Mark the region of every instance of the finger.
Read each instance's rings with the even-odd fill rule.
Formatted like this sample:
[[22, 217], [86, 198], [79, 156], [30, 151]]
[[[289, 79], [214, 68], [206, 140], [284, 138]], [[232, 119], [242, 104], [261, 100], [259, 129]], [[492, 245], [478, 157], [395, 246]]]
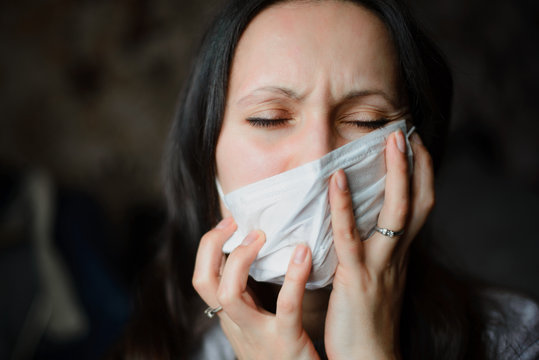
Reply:
[[[399, 130], [391, 134], [387, 142], [385, 153], [386, 165], [387, 171], [386, 175], [384, 203], [378, 219], [378, 227], [396, 231], [400, 231], [404, 229], [408, 213], [409, 203], [409, 186], [408, 165], [406, 153], [406, 145], [403, 131]], [[367, 262], [376, 267], [385, 267], [391, 259], [399, 237], [395, 237], [391, 238], [376, 232], [366, 242]]]
[[341, 168], [331, 177], [329, 187], [329, 195], [331, 211], [331, 219], [335, 249], [339, 262], [340, 266], [352, 268], [357, 267], [361, 259], [363, 246], [358, 233], [355, 221], [352, 202], [345, 173]]
[[249, 269], [251, 265], [265, 241], [265, 235], [260, 231], [251, 231], [240, 245], [229, 255], [225, 265], [217, 293], [217, 298], [219, 303], [230, 318], [240, 327], [248, 326], [253, 323], [259, 318], [261, 314], [257, 309], [253, 299], [247, 292], [247, 282], [249, 274]]
[[302, 315], [302, 302], [306, 283], [308, 279], [311, 267], [311, 252], [308, 246], [304, 244], [299, 244], [296, 247], [288, 267], [284, 282], [277, 299], [276, 311], [277, 329], [284, 337], [294, 340], [299, 338], [303, 334]]
[[414, 133], [411, 137], [411, 144], [414, 155], [414, 172], [412, 178], [411, 204], [409, 220], [410, 219], [404, 241], [403, 242], [406, 250], [424, 224], [435, 203], [434, 171], [433, 170], [432, 158], [423, 144], [418, 134]]
[[219, 279], [220, 269], [224, 260], [223, 259], [222, 247], [224, 243], [233, 234], [237, 227], [233, 218], [229, 217], [222, 220], [216, 227], [205, 234], [201, 239], [197, 253], [192, 283], [195, 289], [206, 303], [210, 306], [214, 307], [219, 306], [216, 297], [216, 293], [219, 283]]

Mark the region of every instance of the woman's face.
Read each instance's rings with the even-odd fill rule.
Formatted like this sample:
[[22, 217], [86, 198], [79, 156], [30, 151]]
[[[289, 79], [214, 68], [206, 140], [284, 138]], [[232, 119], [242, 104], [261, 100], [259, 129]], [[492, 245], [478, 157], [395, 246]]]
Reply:
[[243, 186], [285, 171], [321, 157], [332, 150], [360, 137], [396, 117], [406, 104], [401, 100], [399, 76], [394, 46], [385, 25], [372, 13], [352, 3], [338, 1], [283, 3], [264, 10], [250, 24], [240, 39], [232, 65], [224, 120], [216, 151], [217, 175], [225, 194]]

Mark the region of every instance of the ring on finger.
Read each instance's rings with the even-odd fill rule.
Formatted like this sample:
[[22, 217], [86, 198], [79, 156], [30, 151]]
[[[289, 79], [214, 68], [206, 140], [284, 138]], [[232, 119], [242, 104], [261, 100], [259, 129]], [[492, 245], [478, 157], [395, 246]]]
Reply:
[[209, 319], [213, 318], [218, 312], [222, 310], [222, 306], [218, 306], [214, 308], [210, 307], [208, 307], [204, 312], [204, 314], [208, 316]]
[[386, 228], [382, 228], [377, 226], [375, 226], [374, 230], [382, 234], [383, 235], [388, 237], [391, 238], [403, 235], [404, 234], [404, 230], [394, 231]]

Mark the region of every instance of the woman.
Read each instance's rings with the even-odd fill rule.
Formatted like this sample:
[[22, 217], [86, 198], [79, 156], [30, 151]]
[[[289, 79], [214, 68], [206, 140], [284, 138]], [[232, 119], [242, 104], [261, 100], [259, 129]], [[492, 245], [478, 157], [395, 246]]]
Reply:
[[[170, 213], [167, 238], [148, 277], [139, 313], [126, 337], [124, 354], [144, 358], [219, 357], [296, 359], [339, 358], [391, 359], [396, 358], [534, 358], [537, 354], [537, 310], [533, 303], [514, 297], [505, 299], [453, 278], [429, 261], [420, 232], [434, 202], [433, 170], [439, 163], [449, 121], [452, 86], [450, 72], [435, 47], [418, 28], [400, 1], [271, 1], [255, 0], [230, 2], [208, 33], [182, 97], [170, 138], [167, 163], [167, 192]], [[299, 243], [293, 250], [282, 286], [248, 280], [249, 269], [265, 242], [265, 229], [255, 229], [225, 258], [221, 248], [239, 227], [216, 191], [216, 179], [225, 194], [299, 167], [402, 119], [417, 130], [410, 138], [414, 164], [407, 164], [407, 143], [402, 129], [387, 135], [385, 197], [373, 235], [360, 236], [354, 217], [348, 176], [341, 170], [335, 172], [328, 183], [333, 241], [337, 262], [331, 288], [306, 291], [314, 254], [308, 246]], [[495, 326], [489, 321], [497, 314], [507, 315], [506, 305], [516, 301], [535, 312], [525, 318], [536, 320], [518, 331], [505, 331], [502, 324], [521, 323], [525, 314], [512, 313]], [[200, 319], [205, 307], [209, 316], [218, 315], [219, 323]]]

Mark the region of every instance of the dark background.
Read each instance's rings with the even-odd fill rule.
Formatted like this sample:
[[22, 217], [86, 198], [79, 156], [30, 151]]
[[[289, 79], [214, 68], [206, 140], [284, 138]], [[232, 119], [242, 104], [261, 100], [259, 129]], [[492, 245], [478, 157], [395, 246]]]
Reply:
[[[161, 188], [160, 166], [163, 144], [174, 112], [176, 99], [203, 31], [221, 0], [199, 2], [193, 0], [41, 1], [0, 2], [0, 359], [98, 358], [119, 335], [131, 311], [131, 296], [134, 278], [151, 253], [164, 216]], [[539, 112], [538, 107], [539, 55], [538, 38], [539, 10], [533, 1], [411, 0], [415, 13], [444, 51], [454, 71], [456, 88], [453, 124], [445, 161], [438, 175], [438, 204], [430, 220], [436, 234], [435, 251], [442, 261], [473, 276], [539, 297], [539, 234]]]

